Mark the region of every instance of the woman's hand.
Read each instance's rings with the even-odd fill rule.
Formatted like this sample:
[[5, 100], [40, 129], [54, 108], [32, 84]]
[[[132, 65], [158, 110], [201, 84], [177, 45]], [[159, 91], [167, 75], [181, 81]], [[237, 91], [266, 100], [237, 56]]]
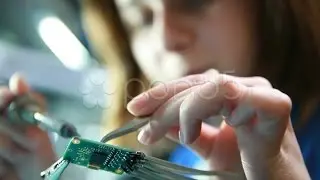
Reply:
[[[209, 162], [213, 170], [227, 170], [242, 173], [248, 180], [265, 179], [282, 179], [301, 180], [310, 179], [307, 171], [290, 121], [291, 101], [287, 95], [271, 87], [270, 83], [262, 78], [241, 78], [213, 73], [194, 75], [159, 85], [151, 89], [132, 100], [128, 105], [128, 109], [134, 116], [143, 116], [152, 114], [150, 123], [141, 131], [138, 138], [143, 144], [153, 144], [166, 135], [173, 139], [179, 140], [184, 144], [188, 145]], [[203, 122], [208, 117], [224, 115], [226, 123], [222, 123], [220, 129]]]
[[[3, 117], [0, 120], [0, 179], [13, 180], [35, 180], [40, 179], [40, 172], [50, 166], [55, 161], [55, 157], [48, 135], [37, 127], [33, 126], [18, 127], [10, 123]], [[21, 95], [30, 91], [28, 86], [19, 75], [15, 74], [10, 80], [9, 87], [0, 87], [0, 108], [3, 109], [6, 103], [11, 98], [16, 95]]]

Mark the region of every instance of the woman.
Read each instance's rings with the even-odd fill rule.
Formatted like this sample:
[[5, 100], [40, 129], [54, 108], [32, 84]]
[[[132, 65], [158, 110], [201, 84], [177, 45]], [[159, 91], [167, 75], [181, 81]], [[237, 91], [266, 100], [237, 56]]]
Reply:
[[[88, 21], [87, 30], [90, 39], [101, 58], [106, 59], [113, 76], [114, 87], [118, 87], [117, 92], [128, 93], [127, 98], [131, 99], [140, 89], [158, 81], [165, 81], [178, 78], [182, 76], [201, 73], [211, 68], [217, 69], [222, 72], [233, 72], [235, 76], [250, 77], [260, 76], [268, 80], [274, 88], [280, 90], [289, 96], [293, 102], [292, 120], [309, 171], [313, 179], [320, 179], [319, 173], [315, 170], [319, 167], [318, 143], [315, 138], [319, 132], [312, 128], [319, 127], [317, 104], [319, 100], [319, 83], [313, 80], [320, 62], [319, 48], [320, 40], [318, 23], [320, 19], [320, 3], [315, 0], [300, 1], [296, 0], [266, 0], [260, 1], [218, 0], [214, 1], [208, 0], [180, 0], [174, 1], [158, 0], [150, 2], [144, 1], [84, 1], [85, 7], [84, 14]], [[179, 82], [186, 80], [179, 80], [165, 88], [152, 89], [132, 102], [128, 107], [132, 114], [139, 115], [158, 114], [154, 118], [160, 124], [171, 116], [175, 116], [179, 119], [176, 114], [179, 110], [164, 114], [156, 110], [160, 107], [161, 111], [172, 104], [165, 100], [174, 99], [174, 95], [163, 96], [164, 100], [152, 101], [152, 92], [176, 90], [173, 86], [179, 86]], [[229, 145], [222, 142], [220, 152], [228, 151], [228, 156], [236, 159], [237, 153], [231, 153], [229, 149], [237, 149], [233, 129], [223, 124], [218, 131], [220, 135]], [[132, 118], [120, 117], [128, 115], [125, 105], [126, 101], [120, 105], [114, 105], [114, 110], [110, 111], [108, 124], [114, 129], [123, 125]], [[164, 131], [158, 132], [153, 128], [147, 127], [148, 135], [140, 136], [143, 143], [148, 144], [153, 143], [160, 139], [171, 128], [166, 127]], [[232, 169], [235, 164], [227, 162], [226, 155], [217, 160], [217, 156], [209, 156], [215, 160], [212, 164], [219, 162], [214, 168]], [[145, 80], [144, 75], [149, 82], [143, 86], [139, 84], [133, 85], [128, 89], [123, 88], [123, 83], [135, 79]], [[255, 86], [262, 83], [267, 88], [269, 83], [262, 79], [243, 80], [251, 82], [243, 85]], [[114, 143], [121, 145], [126, 144], [131, 138], [123, 138]], [[123, 100], [123, 94], [119, 93], [113, 97]], [[199, 134], [198, 131], [188, 142], [193, 142]], [[137, 110], [138, 106], [146, 108], [142, 112]], [[123, 22], [126, 29], [121, 26]], [[103, 34], [96, 32], [109, 32]], [[123, 76], [117, 75], [123, 72]], [[205, 112], [212, 115], [213, 112]]]
[[[187, 144], [210, 162], [211, 168], [232, 170], [244, 173], [247, 179], [309, 179], [290, 122], [291, 99], [298, 110], [295, 119], [299, 119], [295, 130], [301, 129], [300, 137], [307, 137], [313, 149], [317, 148], [311, 138], [313, 134], [303, 131], [317, 121], [310, 118], [318, 101], [318, 83], [313, 81], [312, 74], [319, 63], [319, 41], [317, 20], [320, 18], [318, 10], [320, 6], [317, 1], [289, 1], [266, 0], [262, 1], [217, 0], [143, 1], [131, 1], [139, 14], [135, 17], [141, 16], [131, 28], [127, 22], [129, 32], [122, 28], [122, 22], [126, 20], [127, 1], [87, 0], [84, 4], [84, 17], [87, 21], [87, 31], [94, 48], [101, 59], [109, 60], [108, 66], [113, 79], [115, 89], [111, 108], [108, 113], [108, 124], [114, 125], [111, 129], [120, 127], [132, 118], [125, 106], [131, 98], [145, 90], [141, 84], [128, 83], [127, 88], [123, 85], [133, 79], [141, 79], [141, 82], [146, 82], [146, 87], [156, 81], [165, 81], [192, 74], [199, 74], [165, 84], [169, 91], [177, 93], [161, 93], [166, 92], [161, 84], [131, 101], [128, 107], [131, 113], [138, 116], [151, 114], [155, 123], [145, 128], [139, 139], [145, 144], [155, 143], [169, 131], [169, 137]], [[210, 98], [202, 102], [195, 95], [195, 101], [186, 101], [185, 96], [198, 91], [197, 84], [205, 85], [212, 82], [223, 90], [217, 93], [218, 102]], [[206, 119], [206, 117], [216, 115], [222, 106], [221, 101], [231, 113], [225, 113], [229, 125], [223, 123], [219, 129], [200, 123], [194, 119]], [[312, 178], [317, 179], [317, 175], [313, 169], [319, 166], [308, 163], [317, 153], [305, 151], [304, 139], [298, 137]], [[223, 72], [232, 70], [238, 76], [247, 76], [243, 78], [231, 76], [223, 76], [211, 73], [200, 74], [212, 68]], [[183, 102], [189, 102], [188, 106], [201, 108], [194, 112], [190, 109], [186, 111], [179, 111], [181, 101], [166, 101], [175, 98], [177, 94]], [[113, 143], [138, 148], [136, 143], [131, 141], [133, 137], [124, 137]], [[258, 122], [253, 127], [254, 133], [245, 133], [241, 127], [248, 127], [247, 123], [254, 119]], [[213, 93], [212, 86], [204, 86], [204, 92]], [[177, 129], [171, 126], [180, 125], [181, 134], [179, 139]], [[155, 101], [153, 97], [154, 93], [163, 97]], [[249, 97], [248, 107], [241, 104], [248, 99], [242, 97]], [[254, 77], [261, 76], [270, 81], [273, 87], [264, 79]], [[193, 122], [195, 132], [190, 129], [190, 122]], [[176, 124], [177, 119], [187, 123]], [[241, 117], [234, 120], [230, 121], [229, 117]], [[224, 82], [235, 82], [237, 86]], [[215, 105], [216, 109], [206, 109]], [[240, 93], [246, 96], [233, 96]], [[116, 14], [120, 10], [121, 18]], [[155, 124], [163, 128], [154, 128]], [[250, 97], [247, 92], [254, 92]], [[133, 56], [129, 49], [133, 48]], [[186, 89], [185, 94], [179, 93]], [[244, 117], [240, 112], [246, 112]], [[232, 99], [225, 97], [237, 97]]]

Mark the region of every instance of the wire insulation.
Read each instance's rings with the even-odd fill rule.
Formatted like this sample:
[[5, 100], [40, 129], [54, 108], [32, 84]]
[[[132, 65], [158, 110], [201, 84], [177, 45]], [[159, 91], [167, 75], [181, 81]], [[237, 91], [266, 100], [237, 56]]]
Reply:
[[190, 168], [171, 163], [167, 161], [166, 161], [156, 158], [149, 156], [145, 156], [146, 160], [149, 161], [150, 164], [155, 165], [161, 166], [163, 168], [167, 169], [171, 169], [180, 173], [192, 175], [211, 176], [225, 176], [234, 177], [238, 177], [238, 174], [224, 171], [207, 171]]
[[[157, 180], [158, 177], [162, 177], [158, 180], [174, 179], [181, 180], [191, 180], [193, 179], [188, 177], [185, 175], [198, 176], [216, 176], [232, 178], [237, 179], [241, 178], [242, 179], [240, 175], [235, 173], [224, 171], [207, 171], [190, 168], [171, 163], [154, 157], [148, 156], [144, 156], [142, 161], [140, 162], [142, 166], [137, 169], [137, 170], [130, 173], [135, 176], [154, 179]], [[111, 132], [104, 136], [101, 140], [102, 143], [105, 143], [116, 138], [129, 134], [138, 130], [149, 123], [150, 118], [146, 117], [144, 118], [138, 118], [131, 121], [128, 124], [121, 128]]]

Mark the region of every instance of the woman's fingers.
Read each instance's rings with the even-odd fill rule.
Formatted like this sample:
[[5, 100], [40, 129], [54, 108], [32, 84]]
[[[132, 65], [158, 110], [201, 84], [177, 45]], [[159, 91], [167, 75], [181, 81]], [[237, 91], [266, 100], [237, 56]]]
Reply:
[[18, 164], [22, 162], [18, 162], [21, 160], [21, 157], [25, 156], [30, 153], [30, 152], [22, 148], [17, 144], [10, 139], [11, 138], [3, 134], [0, 134], [0, 140], [1, 138], [0, 147], [0, 158], [5, 160], [6, 161], [11, 163], [12, 164]]
[[7, 169], [6, 166], [7, 168], [7, 163], [2, 159], [0, 159], [0, 179], [4, 179], [3, 178], [7, 170]]
[[[230, 76], [224, 75], [217, 79], [185, 89], [177, 94], [170, 94], [169, 98], [164, 100], [146, 99], [137, 98], [128, 105], [129, 110], [135, 115], [140, 116], [152, 114], [153, 120], [141, 133], [146, 132], [143, 139], [148, 139], [147, 144], [155, 142], [164, 136], [169, 131], [169, 137], [187, 144], [205, 158], [210, 156], [211, 164], [221, 170], [235, 169], [232, 167], [239, 165], [242, 161], [242, 166], [245, 170], [247, 177], [254, 177], [251, 179], [258, 179], [262, 177], [257, 175], [265, 175], [264, 169], [280, 152], [284, 141], [292, 145], [294, 141], [284, 135], [289, 126], [289, 122], [291, 109], [291, 101], [289, 97], [281, 92], [273, 88], [268, 82], [261, 78], [249, 79], [251, 78], [242, 78], [238, 79]], [[229, 128], [211, 129], [201, 121], [212, 116], [221, 115], [221, 110], [228, 109], [226, 115], [226, 121], [229, 125]], [[134, 107], [138, 105], [145, 110], [138, 112]], [[172, 93], [174, 85], [171, 85], [168, 88]], [[251, 175], [250, 172], [258, 172]], [[228, 147], [229, 144], [234, 147]]]
[[194, 91], [194, 93], [189, 95], [182, 103], [180, 109], [180, 131], [185, 143], [192, 143], [199, 135], [199, 125], [202, 120], [212, 116], [219, 115], [224, 106], [231, 107], [237, 107], [231, 117], [227, 117], [228, 122], [233, 126], [250, 125], [256, 116], [257, 121], [255, 127], [255, 133], [268, 137], [268, 138], [281, 139], [285, 130], [286, 129], [291, 109], [291, 102], [288, 96], [275, 89], [262, 87], [248, 87], [238, 83], [234, 83], [233, 79], [221, 79], [215, 83], [207, 83]]
[[193, 89], [197, 88], [197, 86], [184, 90], [167, 101], [159, 107], [156, 110], [151, 117], [151, 120], [149, 124], [145, 126], [139, 134], [138, 139], [141, 143], [146, 144], [151, 144], [157, 141], [162, 138], [163, 138], [170, 128], [174, 126], [178, 127], [179, 125], [179, 108], [185, 97], [186, 96], [191, 93]]
[[30, 88], [20, 74], [16, 73], [10, 78], [9, 83], [9, 87], [0, 87], [0, 109], [2, 109], [2, 110], [8, 106], [8, 104], [13, 97], [17, 95], [22, 95], [28, 92], [29, 92]]
[[144, 93], [141, 94], [135, 98], [129, 103], [127, 108], [133, 115], [138, 116], [144, 115], [152, 113], [164, 103], [170, 99], [174, 96], [183, 91], [192, 87], [202, 85], [206, 83], [215, 83], [217, 79], [228, 79], [230, 83], [234, 82], [242, 84], [249, 87], [254, 86], [265, 87], [272, 88], [270, 82], [264, 78], [260, 77], [237, 77], [226, 75], [218, 74], [216, 70], [211, 70], [203, 74], [192, 75], [176, 80], [165, 83], [158, 82], [157, 86], [152, 88]]
[[[188, 145], [191, 148], [201, 156], [202, 158], [207, 159], [209, 156], [215, 142], [216, 138], [220, 132], [220, 130], [219, 129], [204, 123], [203, 123], [199, 137], [193, 143]], [[180, 142], [180, 137], [179, 128], [171, 128], [167, 135], [165, 136], [172, 140], [178, 143]]]
[[[241, 85], [237, 86], [230, 84], [226, 84], [225, 87], [230, 92], [235, 94], [239, 94], [238, 98], [231, 99], [230, 102], [236, 104], [236, 108], [233, 112], [232, 116], [229, 119], [228, 117], [230, 125], [237, 127], [248, 123], [245, 119], [250, 120], [250, 116], [256, 115], [256, 125], [266, 125], [271, 123], [268, 122], [278, 122], [284, 119], [287, 119], [289, 118], [291, 110], [291, 101], [289, 97], [281, 92], [275, 89], [270, 88], [252, 87], [246, 87]], [[262, 128], [257, 130], [265, 130], [266, 127]], [[282, 129], [284, 124], [285, 125], [289, 122], [286, 121], [282, 126]], [[260, 126], [256, 127], [260, 128]]]
[[14, 169], [12, 165], [12, 164], [9, 163], [3, 159], [0, 158], [0, 179], [3, 180], [19, 180], [18, 175], [17, 177], [17, 173]]
[[[127, 106], [132, 113], [139, 116], [153, 114], [153, 121], [147, 126], [144, 129], [139, 136], [141, 141], [146, 144], [153, 143], [163, 137], [168, 132], [171, 127], [178, 126], [180, 130], [180, 140], [187, 144], [192, 144], [198, 137], [201, 133], [202, 121], [203, 120], [212, 116], [220, 115], [222, 109], [228, 109], [234, 113], [229, 115], [227, 122], [232, 126], [236, 127], [240, 126], [247, 125], [247, 128], [241, 128], [244, 130], [248, 129], [253, 123], [255, 126], [254, 132], [267, 136], [281, 136], [281, 132], [285, 129], [287, 121], [283, 120], [289, 117], [291, 106], [290, 98], [277, 90], [271, 88], [269, 83], [260, 78], [252, 79], [242, 79], [240, 84], [234, 77], [223, 75], [213, 81], [197, 85], [186, 89], [176, 95], [170, 94], [169, 98], [164, 100], [146, 99], [142, 100], [139, 96]], [[146, 92], [159, 92], [164, 89], [159, 86]], [[174, 92], [174, 82], [166, 86], [170, 92]], [[255, 82], [261, 82], [256, 88], [254, 84], [249, 87], [248, 81]], [[134, 107], [140, 104], [144, 111], [137, 111]], [[238, 137], [244, 136], [247, 133], [241, 132]]]
[[207, 81], [208, 81], [207, 76], [203, 75], [191, 75], [186, 77], [166, 83], [158, 82], [157, 85], [146, 92], [141, 94], [132, 100], [128, 105], [128, 109], [133, 115], [138, 116], [144, 115], [153, 112], [163, 104], [170, 99], [181, 92], [198, 85], [203, 84]]
[[[156, 110], [152, 112], [152, 121], [141, 131], [139, 135], [139, 139], [142, 143], [146, 144], [150, 144], [155, 142], [164, 137], [170, 128], [174, 126], [180, 126], [180, 140], [184, 143], [189, 144], [193, 142], [199, 135], [201, 130], [202, 120], [219, 114], [223, 104], [223, 92], [219, 88], [219, 81], [214, 82], [208, 82], [204, 84], [195, 86], [191, 88], [185, 90], [176, 95], [169, 100], [165, 102]], [[133, 106], [136, 102], [132, 102]], [[153, 101], [149, 102], [153, 104]], [[140, 115], [146, 115], [145, 113]], [[180, 120], [180, 124], [178, 123]]]
[[[2, 159], [9, 164], [5, 164], [5, 174], [0, 179], [17, 180], [22, 178], [35, 179], [39, 176], [41, 169], [50, 165], [56, 157], [51, 146], [49, 137], [46, 132], [43, 131], [36, 126], [30, 125], [20, 124], [18, 120], [14, 123], [11, 122], [2, 115], [6, 115], [1, 113], [0, 122], [0, 159]], [[0, 87], [0, 110], [4, 113], [10, 102], [17, 96], [22, 96], [30, 93], [30, 88], [20, 74], [16, 74], [9, 80], [9, 87]], [[43, 98], [33, 93], [31, 94], [33, 98], [39, 102], [39, 104], [44, 104]]]
[[199, 135], [201, 130], [202, 120], [208, 119], [210, 117], [220, 115], [220, 112], [223, 108], [223, 95], [219, 87], [219, 82], [213, 83], [209, 82], [201, 86], [200, 86], [187, 96], [184, 100], [180, 107], [179, 113], [180, 123], [180, 132], [181, 142], [185, 144], [189, 144], [195, 141]]
[[30, 90], [30, 89], [23, 77], [18, 73], [14, 74], [10, 79], [9, 84], [9, 88], [11, 92], [15, 95], [21, 95], [29, 92]]
[[[214, 127], [203, 122], [199, 137], [192, 143], [188, 145], [191, 149], [199, 155], [205, 160], [207, 160], [214, 169], [219, 170], [225, 170], [237, 172], [242, 172], [242, 168], [240, 158], [240, 154], [238, 150], [237, 142], [233, 128], [232, 128], [223, 122], [219, 128]], [[179, 134], [179, 128], [172, 128], [166, 136], [170, 139], [179, 143], [180, 139]]]
[[[175, 125], [178, 117], [180, 120], [180, 129], [183, 142], [187, 143], [191, 143], [196, 139], [200, 132], [202, 120], [211, 116], [219, 115], [224, 106], [243, 108], [237, 112], [241, 112], [241, 114], [238, 113], [230, 118], [228, 122], [232, 125], [239, 125], [243, 123], [246, 123], [253, 118], [254, 112], [258, 112], [260, 122], [267, 119], [263, 125], [275, 123], [267, 121], [271, 118], [274, 122], [275, 117], [279, 119], [289, 114], [291, 106], [289, 98], [280, 92], [271, 88], [257, 87], [248, 87], [239, 83], [235, 83], [233, 79], [225, 76], [214, 82], [208, 82], [203, 85], [199, 85], [191, 89], [192, 92], [184, 91], [173, 97], [154, 112], [150, 108], [148, 113], [153, 113], [156, 120], [146, 128], [144, 132], [148, 132], [147, 136], [151, 137], [151, 143], [158, 140], [166, 134], [170, 127]], [[145, 105], [154, 103], [152, 100]], [[266, 131], [264, 125], [261, 131]], [[132, 102], [131, 106], [134, 106], [135, 102]], [[142, 116], [147, 114], [138, 114]], [[135, 100], [139, 102], [139, 98]], [[267, 118], [266, 116], [273, 116]], [[180, 97], [176, 99], [175, 97]]]
[[[6, 118], [0, 118], [0, 135], [1, 143], [0, 141], [1, 146], [0, 148], [2, 156], [7, 156], [4, 154], [12, 153], [16, 153], [31, 152], [34, 148], [34, 143], [27, 138], [25, 134], [21, 134], [26, 130], [9, 123]], [[10, 79], [9, 84], [9, 88], [7, 87], [0, 87], [0, 109], [2, 109], [6, 108], [8, 102], [16, 95], [21, 95], [27, 93], [30, 89], [20, 74], [14, 74]]]
[[[247, 179], [260, 179], [262, 178], [273, 179], [270, 175], [274, 174], [277, 175], [281, 171], [281, 174], [292, 171], [285, 167], [290, 167], [290, 161], [294, 163], [294, 159], [299, 157], [298, 153], [296, 157], [283, 148], [283, 143], [289, 140], [291, 148], [295, 146], [296, 140], [292, 138], [290, 139], [284, 135], [287, 131], [290, 117], [291, 101], [286, 95], [274, 89], [268, 89], [253, 88], [247, 100], [243, 101], [238, 108], [242, 106], [250, 109], [252, 108], [256, 112], [249, 119], [247, 115], [242, 115], [239, 111], [235, 111], [231, 118], [234, 129], [236, 134], [238, 145], [241, 155], [242, 164], [244, 168]], [[281, 170], [270, 173], [269, 171], [280, 165]], [[292, 157], [288, 162], [287, 159], [288, 155]], [[274, 180], [280, 178], [275, 176]], [[299, 163], [303, 164], [303, 160]], [[289, 173], [288, 177], [292, 176]]]
[[266, 79], [262, 77], [239, 77], [229, 76], [230, 79], [231, 77], [234, 81], [235, 82], [242, 84], [249, 87], [261, 87], [272, 88], [272, 86], [270, 82]]
[[2, 109], [6, 108], [7, 104], [14, 95], [9, 89], [10, 88], [4, 87], [0, 87], [0, 109]]
[[[31, 90], [30, 86], [28, 85], [26, 81], [21, 74], [17, 73], [10, 78], [9, 83], [9, 88], [4, 87], [5, 90], [10, 92], [3, 95], [2, 96], [6, 97], [7, 101], [12, 99], [11, 98], [14, 96], [24, 95], [28, 93], [31, 95], [34, 100], [38, 103], [40, 107], [40, 111], [45, 111], [46, 107], [46, 102], [43, 96], [40, 94], [33, 92], [30, 93]], [[0, 97], [1, 99], [1, 94]]]
[[31, 153], [35, 148], [34, 142], [30, 139], [20, 133], [13, 127], [9, 124], [8, 125], [5, 121], [0, 123], [0, 158], [4, 159], [12, 164], [19, 164], [21, 159], [21, 157], [23, 157]]
[[20, 149], [23, 149], [27, 151], [32, 151], [34, 148], [34, 142], [30, 141], [26, 136], [26, 134], [22, 134], [19, 130], [12, 125], [5, 121], [1, 122], [0, 123], [0, 134], [2, 134], [11, 139], [10, 140], [11, 142], [17, 145], [19, 145]]
[[244, 156], [253, 158], [258, 157], [271, 157], [279, 153], [285, 131], [287, 129], [290, 117], [291, 107], [291, 102], [288, 96], [275, 89], [268, 89], [253, 87], [248, 92], [246, 96], [238, 100], [238, 106], [227, 122], [235, 128], [240, 150], [244, 151]]

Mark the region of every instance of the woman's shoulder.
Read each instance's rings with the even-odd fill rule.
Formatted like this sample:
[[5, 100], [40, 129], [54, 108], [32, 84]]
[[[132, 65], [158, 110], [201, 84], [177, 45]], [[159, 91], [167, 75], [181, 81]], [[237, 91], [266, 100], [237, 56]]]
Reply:
[[308, 112], [308, 115], [306, 116], [302, 116], [302, 110], [303, 110], [301, 106], [295, 104], [292, 109], [291, 116], [292, 123], [295, 130], [296, 135], [299, 137], [309, 136], [313, 136], [316, 134], [320, 134], [320, 129], [319, 131], [320, 125], [320, 103], [317, 103], [312, 109], [312, 111]]
[[291, 116], [295, 131], [298, 142], [305, 162], [308, 169], [309, 173], [313, 180], [314, 179], [320, 179], [320, 173], [318, 170], [320, 166], [320, 138], [319, 140], [320, 134], [320, 104], [315, 107], [310, 115], [304, 122], [305, 123], [297, 123], [302, 120], [299, 117], [299, 110], [298, 106], [294, 106], [292, 111], [292, 115]]

